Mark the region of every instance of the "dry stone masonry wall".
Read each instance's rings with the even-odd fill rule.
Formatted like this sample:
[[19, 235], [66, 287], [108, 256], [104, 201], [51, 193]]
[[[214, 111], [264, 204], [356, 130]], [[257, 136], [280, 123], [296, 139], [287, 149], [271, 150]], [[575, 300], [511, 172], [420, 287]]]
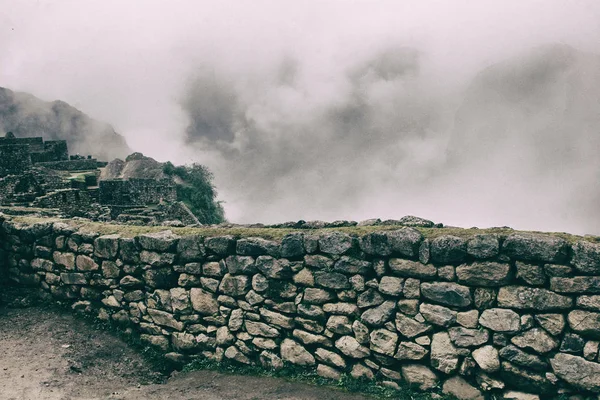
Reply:
[[169, 360], [181, 363], [201, 357], [280, 369], [287, 363], [315, 369], [320, 375], [335, 379], [345, 372], [358, 379], [376, 379], [391, 387], [407, 384], [425, 391], [439, 388], [460, 398], [479, 398], [501, 395], [513, 398], [527, 398], [526, 393], [550, 397], [565, 393], [600, 394], [600, 244], [582, 240], [572, 244], [556, 236], [515, 232], [505, 237], [477, 235], [465, 239], [445, 234], [428, 240], [417, 229], [406, 228], [354, 237], [341, 232], [315, 233], [308, 231], [290, 234], [279, 241], [254, 238], [179, 236], [166, 232], [129, 238], [78, 231], [63, 223], [20, 225], [6, 219], [0, 231], [3, 272], [13, 282], [40, 286], [48, 298], [72, 301], [73, 308], [139, 331], [144, 342], [162, 351]]

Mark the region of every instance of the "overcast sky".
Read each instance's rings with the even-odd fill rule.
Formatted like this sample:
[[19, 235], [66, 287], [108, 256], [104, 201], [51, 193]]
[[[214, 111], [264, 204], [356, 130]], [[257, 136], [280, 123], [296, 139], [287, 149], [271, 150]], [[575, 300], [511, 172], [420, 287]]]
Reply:
[[[483, 204], [495, 195], [474, 192], [449, 202], [431, 201], [435, 192], [427, 183], [443, 156], [448, 137], [439, 132], [451, 130], [455, 112], [466, 84], [483, 68], [543, 43], [565, 43], [584, 51], [600, 53], [600, 2], [596, 0], [562, 1], [485, 0], [393, 1], [255, 1], [0, 0], [0, 86], [33, 94], [45, 100], [62, 99], [95, 118], [111, 123], [134, 149], [160, 160], [182, 163], [198, 161], [211, 167], [229, 219], [235, 222], [271, 222], [295, 219], [329, 219], [398, 218], [407, 214], [416, 214], [456, 225], [509, 225], [520, 228], [583, 231], [600, 228], [564, 214], [559, 218], [554, 215], [564, 203], [549, 205], [536, 213], [526, 207], [500, 212]], [[364, 138], [364, 130], [377, 132], [374, 142]], [[514, 186], [530, 197], [526, 181]], [[394, 136], [398, 125], [409, 133]], [[439, 187], [451, 185], [446, 179]], [[410, 75], [413, 67], [419, 77]]]

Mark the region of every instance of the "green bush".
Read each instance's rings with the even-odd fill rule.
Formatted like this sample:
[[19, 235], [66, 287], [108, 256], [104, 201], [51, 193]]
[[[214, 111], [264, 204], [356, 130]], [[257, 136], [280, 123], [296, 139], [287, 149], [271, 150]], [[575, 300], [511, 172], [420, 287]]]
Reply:
[[193, 212], [202, 224], [218, 224], [225, 221], [223, 208], [220, 201], [216, 201], [217, 191], [212, 183], [213, 175], [205, 166], [195, 163], [190, 165], [180, 166], [174, 166], [170, 161], [164, 164], [163, 170], [166, 175], [180, 178], [181, 182], [177, 182], [177, 194], [178, 200], [184, 202], [189, 209]]

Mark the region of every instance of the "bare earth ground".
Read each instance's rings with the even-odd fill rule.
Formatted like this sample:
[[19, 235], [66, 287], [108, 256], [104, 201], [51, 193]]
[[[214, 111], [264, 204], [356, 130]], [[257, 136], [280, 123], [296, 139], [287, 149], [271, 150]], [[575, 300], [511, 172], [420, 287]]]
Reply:
[[[345, 399], [350, 400], [367, 400], [364, 396], [272, 378], [228, 375], [212, 371], [197, 371], [177, 374], [166, 380], [159, 373], [152, 370], [151, 363], [120, 339], [65, 311], [50, 307], [37, 306], [17, 307], [3, 303], [0, 297], [0, 400], [89, 400], [93, 399], [148, 400], [168, 399], [179, 400], [219, 400], [232, 399], [255, 400], [283, 399], [288, 400], [312, 399], [325, 400]], [[152, 381], [166, 381], [162, 384], [151, 384]]]

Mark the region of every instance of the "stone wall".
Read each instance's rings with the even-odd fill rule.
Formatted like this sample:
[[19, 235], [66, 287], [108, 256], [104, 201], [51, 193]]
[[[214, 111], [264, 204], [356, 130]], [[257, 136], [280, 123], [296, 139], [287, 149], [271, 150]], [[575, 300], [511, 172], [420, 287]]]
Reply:
[[16, 144], [4, 145], [0, 141], [0, 177], [14, 174], [18, 174], [29, 170], [32, 166], [31, 157], [29, 153], [29, 146], [27, 145]]
[[68, 171], [79, 171], [94, 170], [98, 168], [98, 163], [96, 159], [78, 159], [74, 160], [53, 161], [49, 162], [40, 162], [35, 165], [55, 170]]
[[556, 236], [515, 232], [507, 236], [479, 235], [464, 238], [443, 234], [426, 240], [418, 229], [404, 228], [357, 237], [333, 231], [291, 233], [279, 241], [256, 238], [177, 236], [169, 232], [125, 238], [80, 231], [62, 223], [19, 225], [7, 219], [0, 230], [0, 242], [7, 255], [6, 263], [11, 281], [40, 286], [47, 297], [71, 301], [73, 308], [139, 331], [142, 341], [162, 351], [168, 359], [179, 363], [202, 357], [280, 369], [285, 362], [315, 369], [320, 375], [335, 379], [345, 372], [356, 378], [375, 379], [393, 388], [404, 383], [427, 391], [438, 387], [460, 398], [478, 398], [502, 395], [512, 398], [526, 398], [522, 392], [551, 396], [563, 393], [600, 394], [600, 244], [581, 239], [572, 244]]
[[176, 187], [172, 181], [168, 179], [161, 180], [149, 179], [111, 179], [109, 180], [102, 180], [99, 182], [100, 192], [100, 203], [105, 205], [126, 206], [135, 206], [154, 205], [163, 202], [173, 202], [177, 201]]

